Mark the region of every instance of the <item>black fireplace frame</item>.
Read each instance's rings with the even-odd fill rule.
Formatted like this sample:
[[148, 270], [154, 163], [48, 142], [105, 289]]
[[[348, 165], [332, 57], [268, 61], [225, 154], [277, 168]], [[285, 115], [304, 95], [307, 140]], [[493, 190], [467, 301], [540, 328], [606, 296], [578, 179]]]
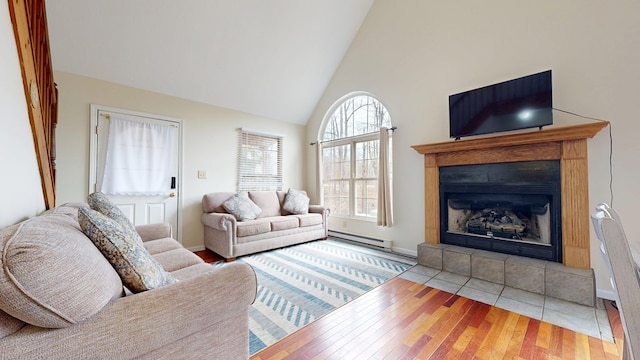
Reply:
[[[440, 239], [441, 243], [522, 256], [562, 263], [561, 185], [559, 160], [543, 160], [539, 161], [531, 161], [469, 165], [448, 166], [439, 168], [440, 184]], [[503, 238], [496, 239], [492, 236], [456, 233], [448, 231], [448, 200], [451, 194], [470, 194], [531, 195], [544, 195], [550, 199], [550, 245], [518, 241], [513, 241]]]

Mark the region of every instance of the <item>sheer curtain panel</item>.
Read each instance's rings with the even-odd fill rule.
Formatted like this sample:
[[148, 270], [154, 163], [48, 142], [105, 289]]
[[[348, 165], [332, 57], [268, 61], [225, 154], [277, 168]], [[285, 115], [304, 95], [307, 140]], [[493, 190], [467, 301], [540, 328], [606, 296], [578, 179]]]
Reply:
[[177, 174], [173, 174], [175, 160], [173, 151], [176, 146], [177, 130], [174, 126], [144, 123], [118, 119], [111, 117], [110, 121], [109, 134], [103, 179], [101, 191], [106, 194], [117, 195], [156, 196], [169, 194], [171, 185], [171, 178]]

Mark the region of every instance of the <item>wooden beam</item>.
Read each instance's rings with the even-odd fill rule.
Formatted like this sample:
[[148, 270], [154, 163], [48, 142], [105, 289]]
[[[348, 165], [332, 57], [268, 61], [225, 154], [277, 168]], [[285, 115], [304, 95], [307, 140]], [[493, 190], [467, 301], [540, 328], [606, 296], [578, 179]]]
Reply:
[[[35, 151], [40, 173], [42, 189], [46, 208], [49, 209], [55, 206], [54, 166], [51, 160], [52, 138], [55, 116], [57, 109], [56, 99], [49, 53], [44, 0], [31, 0], [28, 5], [25, 0], [9, 0], [9, 10], [13, 26], [21, 68], [25, 97], [34, 141]], [[51, 84], [44, 83], [41, 79], [47, 79]], [[34, 48], [38, 46], [40, 51], [34, 52]], [[41, 78], [39, 80], [37, 66], [40, 71]], [[29, 11], [33, 12], [32, 18], [29, 17]], [[49, 91], [53, 91], [53, 95], [48, 95]], [[48, 61], [41, 61], [45, 56]], [[41, 53], [46, 50], [46, 54]]]
[[[540, 160], [552, 160], [561, 158], [561, 151], [562, 147], [560, 142], [550, 142], [542, 144], [533, 144], [504, 146], [474, 150], [464, 150], [441, 153], [437, 154], [437, 162], [438, 166], [469, 165], [510, 162]], [[424, 154], [426, 156], [432, 154]]]
[[411, 146], [420, 154], [437, 153], [443, 153], [455, 151], [470, 150], [478, 150], [506, 146], [544, 143], [558, 141], [591, 138], [597, 134], [600, 130], [608, 125], [609, 121], [600, 121], [596, 122], [578, 125], [551, 127], [546, 129], [519, 133], [511, 133], [488, 136], [477, 138], [418, 145]]
[[439, 236], [440, 232], [439, 201], [439, 169], [436, 160], [435, 155], [431, 154], [424, 155], [424, 179], [425, 201], [425, 242], [428, 243], [436, 244], [440, 242]]
[[586, 269], [590, 269], [590, 225], [588, 191], [588, 178], [587, 143], [586, 139], [564, 141], [561, 163], [561, 188], [562, 210], [562, 229], [563, 263], [568, 266]]

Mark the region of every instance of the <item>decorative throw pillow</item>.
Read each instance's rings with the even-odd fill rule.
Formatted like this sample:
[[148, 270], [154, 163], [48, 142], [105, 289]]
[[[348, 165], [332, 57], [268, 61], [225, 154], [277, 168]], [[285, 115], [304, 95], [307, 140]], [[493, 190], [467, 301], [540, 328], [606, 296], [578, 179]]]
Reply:
[[288, 212], [294, 214], [299, 215], [308, 213], [310, 199], [309, 198], [304, 191], [298, 191], [290, 188], [288, 191], [283, 204], [283, 209]]
[[[100, 252], [81, 230], [75, 213], [71, 223], [71, 217], [66, 214], [50, 213], [33, 217], [17, 224], [0, 229], [0, 310], [26, 323], [45, 328], [64, 328], [83, 321], [97, 313], [110, 301], [121, 296], [123, 285], [117, 273]], [[7, 322], [0, 312], [0, 329], [16, 323]], [[1, 335], [6, 330], [0, 330]]]
[[100, 192], [94, 192], [88, 196], [88, 203], [91, 209], [99, 212], [115, 221], [130, 232], [131, 232], [133, 238], [142, 246], [143, 242], [136, 230], [134, 225], [124, 213], [104, 194]]
[[261, 213], [261, 209], [250, 199], [246, 193], [237, 193], [222, 203], [222, 206], [227, 212], [231, 214], [239, 221], [253, 220], [257, 218]]
[[164, 270], [161, 266], [134, 238], [131, 231], [123, 227], [114, 220], [96, 211], [86, 208], [80, 208], [78, 212], [78, 221], [83, 231], [103, 254], [111, 264], [119, 275], [126, 287], [134, 293], [156, 288], [173, 283], [177, 281], [172, 275]]

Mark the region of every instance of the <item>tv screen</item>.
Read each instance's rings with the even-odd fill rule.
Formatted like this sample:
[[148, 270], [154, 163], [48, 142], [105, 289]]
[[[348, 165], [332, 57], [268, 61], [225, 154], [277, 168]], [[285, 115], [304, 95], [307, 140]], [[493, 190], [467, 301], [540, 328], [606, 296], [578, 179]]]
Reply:
[[552, 83], [551, 70], [455, 94], [449, 96], [450, 137], [458, 139], [462, 137], [506, 131], [546, 126], [553, 124], [552, 111]]

